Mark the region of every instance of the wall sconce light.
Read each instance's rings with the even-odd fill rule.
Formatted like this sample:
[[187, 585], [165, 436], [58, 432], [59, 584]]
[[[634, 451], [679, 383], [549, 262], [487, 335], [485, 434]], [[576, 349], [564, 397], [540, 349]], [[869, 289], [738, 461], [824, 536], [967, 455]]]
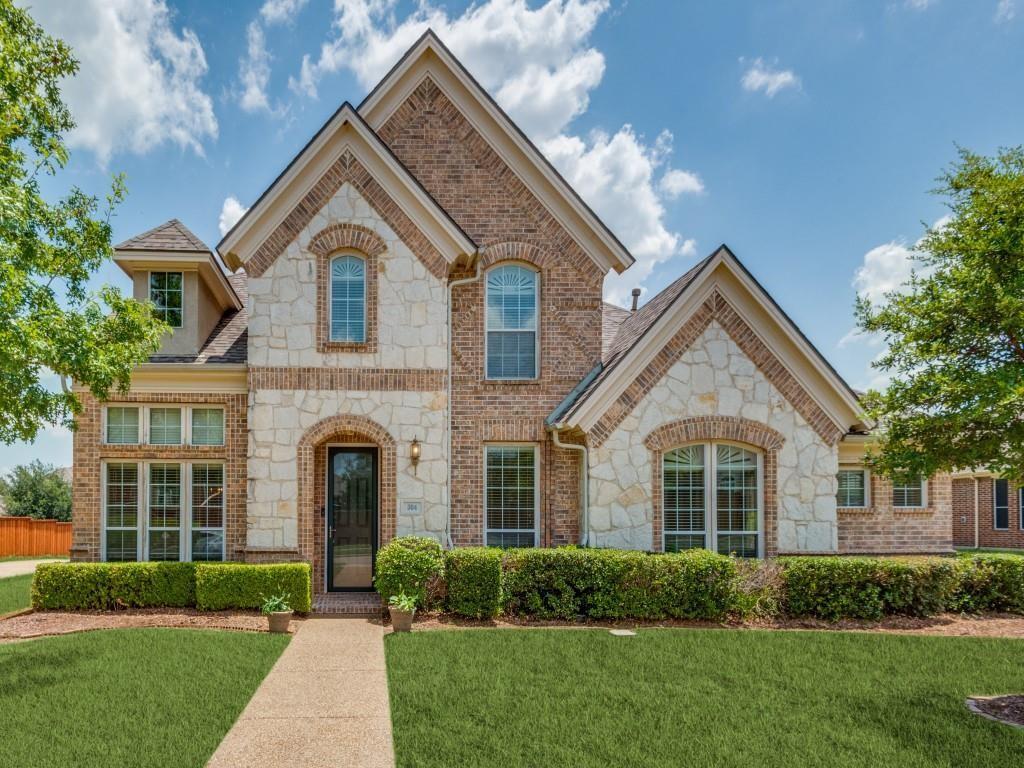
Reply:
[[421, 456], [421, 446], [418, 438], [414, 438], [410, 447], [410, 459], [413, 466], [415, 468], [419, 461]]

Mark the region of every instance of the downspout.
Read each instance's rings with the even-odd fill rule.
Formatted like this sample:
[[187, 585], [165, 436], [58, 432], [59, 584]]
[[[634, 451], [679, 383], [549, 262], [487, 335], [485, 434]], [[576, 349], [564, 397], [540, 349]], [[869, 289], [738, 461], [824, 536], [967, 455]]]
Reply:
[[587, 445], [568, 444], [560, 442], [558, 427], [551, 427], [550, 430], [554, 445], [559, 448], [579, 451], [582, 464], [580, 472], [580, 546], [588, 546], [590, 529], [589, 522], [589, 455]]
[[452, 307], [455, 287], [471, 284], [480, 279], [480, 257], [483, 253], [481, 248], [473, 255], [474, 263], [474, 272], [473, 276], [450, 281], [448, 285], [447, 320], [447, 393], [446, 401], [447, 421], [446, 459], [447, 467], [447, 482], [445, 490], [446, 512], [446, 518], [444, 536], [444, 546], [449, 549], [454, 547], [451, 532], [452, 508], [451, 491], [453, 476], [452, 451], [452, 434], [453, 356], [453, 311]]
[[979, 498], [979, 479], [976, 475], [974, 478], [974, 549], [979, 549], [980, 543], [980, 534], [979, 513], [980, 509]]

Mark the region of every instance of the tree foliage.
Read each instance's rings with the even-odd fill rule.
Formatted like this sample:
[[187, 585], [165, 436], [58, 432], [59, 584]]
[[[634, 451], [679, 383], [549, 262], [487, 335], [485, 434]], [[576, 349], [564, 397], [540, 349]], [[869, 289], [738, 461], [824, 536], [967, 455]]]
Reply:
[[870, 392], [865, 399], [868, 415], [879, 422], [882, 441], [870, 461], [887, 474], [924, 473], [962, 468], [985, 468], [1024, 480], [1024, 147], [1004, 149], [991, 158], [960, 148], [958, 160], [939, 178], [936, 193], [945, 197], [951, 214], [947, 222], [930, 228], [915, 248], [916, 270], [909, 283], [876, 307], [861, 297], [856, 310], [862, 330], [883, 335], [888, 349], [874, 364], [893, 376], [887, 390]]
[[36, 460], [29, 464], [17, 466], [5, 476], [0, 478], [0, 497], [4, 502], [7, 514], [11, 516], [70, 521], [72, 509], [71, 486], [59, 469]]
[[[69, 160], [63, 137], [75, 124], [60, 94], [60, 80], [75, 75], [78, 65], [66, 43], [47, 35], [25, 10], [15, 7], [10, 0], [0, 0], [0, 441], [32, 440], [45, 422], [70, 426], [81, 405], [69, 382], [74, 381], [104, 399], [113, 388], [128, 388], [131, 369], [157, 350], [166, 326], [153, 316], [148, 305], [123, 296], [114, 288], [106, 285], [97, 292], [88, 291], [89, 278], [111, 254], [110, 213], [125, 194], [123, 178], [116, 176], [101, 211], [101, 200], [74, 187], [54, 204], [44, 200], [39, 179], [55, 175]], [[48, 390], [43, 380], [55, 373], [61, 381], [60, 391]]]

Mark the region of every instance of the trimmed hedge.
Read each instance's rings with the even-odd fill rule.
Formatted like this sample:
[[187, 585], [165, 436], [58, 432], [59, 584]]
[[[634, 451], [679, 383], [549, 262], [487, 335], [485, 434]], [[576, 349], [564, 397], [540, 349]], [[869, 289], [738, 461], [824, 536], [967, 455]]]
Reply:
[[226, 563], [198, 563], [196, 567], [196, 607], [202, 610], [259, 609], [266, 598], [276, 595], [284, 595], [290, 607], [296, 612], [307, 613], [311, 608], [311, 570], [308, 563], [254, 564]]
[[501, 611], [501, 596], [502, 560], [500, 549], [479, 547], [448, 550], [444, 556], [444, 571], [447, 590], [445, 606], [449, 612], [477, 619], [492, 618]]
[[564, 548], [560, 549], [523, 549], [506, 551], [503, 560], [503, 589], [505, 610], [511, 614], [529, 615], [544, 619], [696, 618], [713, 619], [722, 617], [731, 608], [736, 570], [734, 560], [701, 549], [677, 554], [648, 554], [640, 552], [613, 550]]
[[953, 599], [953, 609], [972, 613], [1005, 611], [1024, 614], [1024, 556], [1009, 554], [992, 553], [988, 554], [978, 553], [961, 556], [957, 561], [959, 576], [957, 589]]
[[402, 593], [415, 597], [418, 606], [425, 607], [430, 604], [443, 573], [444, 559], [441, 546], [435, 539], [417, 536], [406, 536], [393, 539], [377, 552], [374, 586], [386, 603], [391, 597]]
[[37, 566], [31, 589], [32, 607], [39, 609], [81, 610], [86, 609], [105, 610], [133, 607], [187, 607], [195, 604], [195, 563], [182, 563], [139, 562], [135, 563], [50, 563]]
[[37, 566], [31, 589], [32, 606], [37, 609], [66, 610], [108, 610], [133, 607], [198, 607], [205, 610], [236, 608], [259, 608], [264, 596], [289, 593], [289, 602], [296, 611], [309, 612], [311, 605], [309, 564], [252, 565], [224, 563], [133, 562], [129, 563], [56, 563]]

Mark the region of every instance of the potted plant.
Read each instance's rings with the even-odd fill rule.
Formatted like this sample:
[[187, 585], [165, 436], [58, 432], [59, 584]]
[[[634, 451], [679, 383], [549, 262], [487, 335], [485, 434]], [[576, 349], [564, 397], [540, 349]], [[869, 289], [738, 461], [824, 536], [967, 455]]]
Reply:
[[394, 632], [406, 632], [411, 631], [416, 608], [416, 600], [415, 596], [409, 595], [404, 592], [392, 596], [389, 601], [389, 611]]
[[290, 621], [294, 613], [287, 602], [290, 595], [282, 595], [271, 596], [264, 599], [262, 606], [262, 613], [268, 617], [269, 629], [270, 633], [287, 633]]

